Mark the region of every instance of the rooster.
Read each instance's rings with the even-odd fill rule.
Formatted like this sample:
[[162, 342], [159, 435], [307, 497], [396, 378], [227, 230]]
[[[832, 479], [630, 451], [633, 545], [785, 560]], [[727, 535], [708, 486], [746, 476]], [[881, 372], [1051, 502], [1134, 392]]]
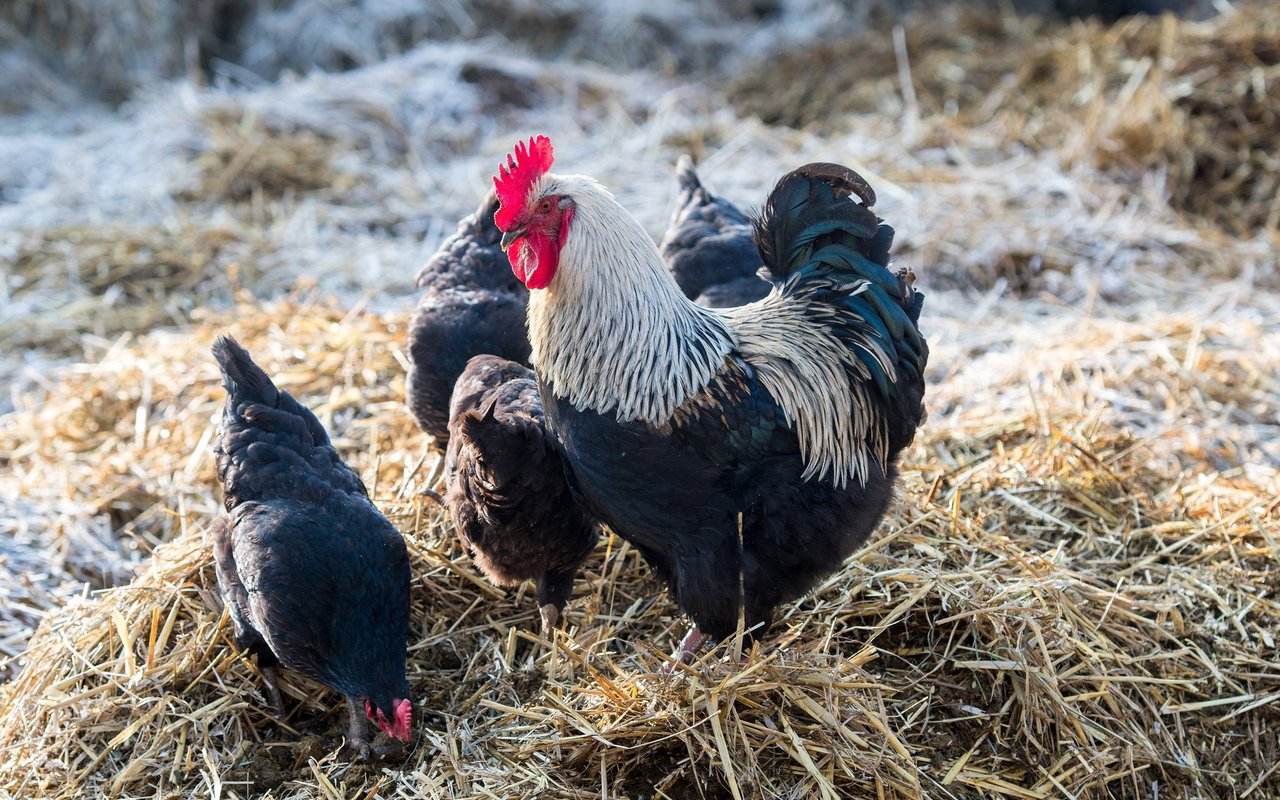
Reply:
[[735, 631], [740, 611], [750, 638], [766, 630], [778, 605], [798, 597], [840, 566], [878, 524], [892, 496], [898, 456], [924, 418], [924, 373], [928, 349], [917, 327], [923, 300], [911, 272], [887, 270], [893, 231], [871, 211], [875, 195], [860, 175], [835, 164], [807, 164], [780, 178], [753, 227], [759, 259], [776, 284], [764, 299], [741, 307], [710, 310], [684, 296], [643, 229], [601, 184], [586, 176], [553, 174], [551, 142], [541, 136], [518, 144], [494, 180], [500, 203], [495, 219], [514, 274], [531, 290], [527, 325], [548, 428], [560, 439], [586, 508], [638, 549], [694, 622], [676, 654], [687, 660], [707, 636], [719, 641]]
[[409, 741], [412, 711], [406, 675], [410, 566], [403, 537], [372, 503], [359, 476], [343, 462], [314, 414], [276, 386], [234, 339], [221, 335], [212, 347], [228, 395], [215, 451], [218, 476], [224, 486], [226, 512], [213, 526], [216, 575], [240, 648], [256, 655], [276, 714], [283, 714], [274, 669], [279, 663], [345, 695], [350, 713], [348, 744], [362, 759], [370, 755], [369, 719], [395, 740]]
[[579, 566], [591, 552], [598, 538], [598, 527], [575, 500], [565, 476], [565, 464], [553, 437], [545, 429], [543, 409], [534, 373], [524, 366], [497, 357], [484, 355], [472, 358], [455, 386], [451, 406], [450, 433], [446, 459], [447, 488], [443, 500], [460, 538], [487, 577], [499, 586], [514, 586], [529, 578], [536, 581], [544, 637], [550, 637], [568, 598]]

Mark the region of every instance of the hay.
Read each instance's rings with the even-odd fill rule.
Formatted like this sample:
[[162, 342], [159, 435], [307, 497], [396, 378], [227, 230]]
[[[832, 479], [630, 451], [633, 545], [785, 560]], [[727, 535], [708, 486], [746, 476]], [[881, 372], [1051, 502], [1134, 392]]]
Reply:
[[17, 675], [16, 657], [25, 651], [29, 638], [49, 609], [60, 607], [84, 587], [99, 588], [125, 582], [130, 578], [137, 555], [130, 556], [112, 534], [110, 522], [106, 515], [92, 513], [81, 505], [63, 500], [35, 501], [30, 497], [0, 494], [0, 596], [5, 600], [0, 606], [0, 682]]
[[260, 205], [266, 200], [280, 199], [287, 194], [326, 190], [339, 194], [352, 189], [351, 177], [335, 172], [331, 164], [335, 143], [308, 130], [292, 131], [272, 129], [251, 113], [238, 115], [224, 108], [211, 110], [205, 117], [210, 133], [209, 146], [199, 155], [198, 164], [201, 174], [201, 186], [190, 194], [191, 198], [220, 199], [231, 202], [253, 201]]
[[[1274, 133], [1280, 126], [1280, 21], [1268, 3], [1250, 2], [1204, 23], [1165, 17], [1134, 17], [1111, 26], [1093, 20], [1064, 27], [1035, 17], [1017, 18], [953, 7], [907, 21], [903, 48], [897, 49], [887, 28], [792, 50], [748, 70], [730, 84], [729, 94], [738, 107], [771, 123], [838, 129], [849, 113], [913, 114], [930, 118], [951, 117], [965, 125], [998, 131], [1001, 141], [1057, 152], [1069, 166], [1080, 162], [1115, 172], [1132, 183], [1161, 174], [1170, 205], [1241, 236], [1280, 229], [1280, 158], [1275, 154]], [[909, 101], [903, 91], [900, 70], [906, 65], [911, 82]], [[931, 138], [944, 142], [951, 131], [937, 130]]]
[[254, 259], [242, 260], [256, 249], [250, 235], [229, 224], [204, 228], [186, 220], [174, 220], [172, 224], [152, 227], [123, 225], [58, 228], [31, 233], [19, 238], [9, 275], [11, 311], [0, 323], [0, 348], [38, 348], [61, 355], [83, 355], [82, 335], [113, 339], [125, 332], [187, 322], [199, 298], [205, 302], [220, 297], [227, 302], [240, 279], [257, 282]]
[[[437, 459], [401, 408], [400, 320], [300, 297], [263, 308], [243, 304], [232, 316], [205, 315], [189, 334], [154, 333], [111, 349], [49, 391], [62, 404], [19, 407], [0, 429], [0, 450], [12, 454], [26, 430], [48, 431], [11, 461], [32, 485], [62, 479], [91, 496], [127, 498], [135, 537], [164, 543], [134, 582], [46, 618], [23, 660], [29, 666], [0, 694], [0, 789], [18, 796], [250, 796], [515, 797], [657, 796], [1110, 797], [1264, 797], [1279, 791], [1280, 671], [1276, 471], [1256, 462], [1266, 431], [1250, 431], [1251, 415], [1280, 409], [1280, 346], [1260, 329], [1160, 315], [1140, 323], [1086, 320], [1042, 333], [1023, 352], [956, 359], [956, 326], [942, 323], [935, 353], [953, 372], [932, 394], [933, 420], [907, 458], [902, 500], [869, 546], [807, 598], [785, 609], [777, 631], [739, 667], [715, 653], [670, 678], [659, 672], [682, 623], [633, 550], [614, 538], [604, 542], [581, 576], [554, 653], [535, 640], [535, 608], [526, 592], [490, 588], [453, 541], [438, 508], [415, 498]], [[293, 675], [283, 679], [290, 716], [280, 728], [268, 718], [254, 667], [232, 650], [215, 591], [205, 528], [218, 510], [208, 446], [221, 397], [206, 345], [224, 328], [246, 341], [283, 386], [313, 406], [409, 542], [414, 569], [410, 677], [419, 710], [419, 737], [405, 762], [358, 766], [338, 753], [344, 713], [336, 697]], [[1218, 419], [1252, 466], [1212, 466], [1227, 454], [1186, 446], [1177, 415]], [[1023, 322], [1010, 333], [1028, 337], [1042, 326]]]

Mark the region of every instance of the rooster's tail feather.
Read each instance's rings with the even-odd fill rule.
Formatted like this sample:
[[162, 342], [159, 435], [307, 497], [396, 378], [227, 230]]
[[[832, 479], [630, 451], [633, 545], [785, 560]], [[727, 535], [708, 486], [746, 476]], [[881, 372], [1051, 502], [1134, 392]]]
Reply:
[[755, 223], [754, 237], [764, 263], [787, 293], [852, 317], [859, 336], [870, 335], [892, 362], [893, 374], [887, 372], [881, 360], [851, 339], [849, 343], [886, 399], [896, 397], [902, 383], [919, 383], [927, 357], [927, 347], [917, 327], [924, 296], [913, 289], [914, 275], [892, 273], [888, 267], [894, 231], [871, 210], [876, 196], [868, 183], [852, 169], [831, 163], [813, 163], [798, 168], [780, 179]]

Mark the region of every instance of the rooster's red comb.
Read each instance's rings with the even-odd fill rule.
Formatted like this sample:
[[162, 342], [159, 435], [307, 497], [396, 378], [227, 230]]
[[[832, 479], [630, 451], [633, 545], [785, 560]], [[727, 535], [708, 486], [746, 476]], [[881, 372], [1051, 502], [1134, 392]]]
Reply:
[[499, 167], [499, 175], [494, 177], [494, 185], [501, 205], [495, 216], [495, 224], [505, 232], [515, 221], [524, 204], [529, 190], [536, 181], [547, 172], [553, 162], [553, 150], [550, 140], [545, 136], [530, 137], [528, 144], [522, 141], [516, 143], [513, 154], [508, 154], [506, 164]]

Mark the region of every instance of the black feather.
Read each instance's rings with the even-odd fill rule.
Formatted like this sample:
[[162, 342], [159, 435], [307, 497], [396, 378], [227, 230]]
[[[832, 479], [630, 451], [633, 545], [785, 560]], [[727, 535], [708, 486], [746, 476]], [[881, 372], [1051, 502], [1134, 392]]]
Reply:
[[712, 308], [741, 305], [763, 298], [772, 287], [767, 274], [757, 274], [761, 264], [751, 237], [751, 222], [748, 216], [730, 201], [714, 195], [705, 188], [688, 156], [682, 156], [677, 165], [678, 193], [676, 207], [659, 249], [664, 260], [684, 295]]
[[451, 409], [449, 445], [446, 458], [448, 482], [444, 499], [459, 536], [485, 574], [497, 585], [512, 586], [526, 580], [537, 580], [540, 606], [553, 605], [557, 615], [567, 601], [577, 569], [592, 550], [598, 537], [597, 525], [578, 503], [568, 481], [564, 459], [554, 436], [547, 431], [541, 399], [533, 372], [524, 366], [491, 355], [472, 358], [455, 386]]

